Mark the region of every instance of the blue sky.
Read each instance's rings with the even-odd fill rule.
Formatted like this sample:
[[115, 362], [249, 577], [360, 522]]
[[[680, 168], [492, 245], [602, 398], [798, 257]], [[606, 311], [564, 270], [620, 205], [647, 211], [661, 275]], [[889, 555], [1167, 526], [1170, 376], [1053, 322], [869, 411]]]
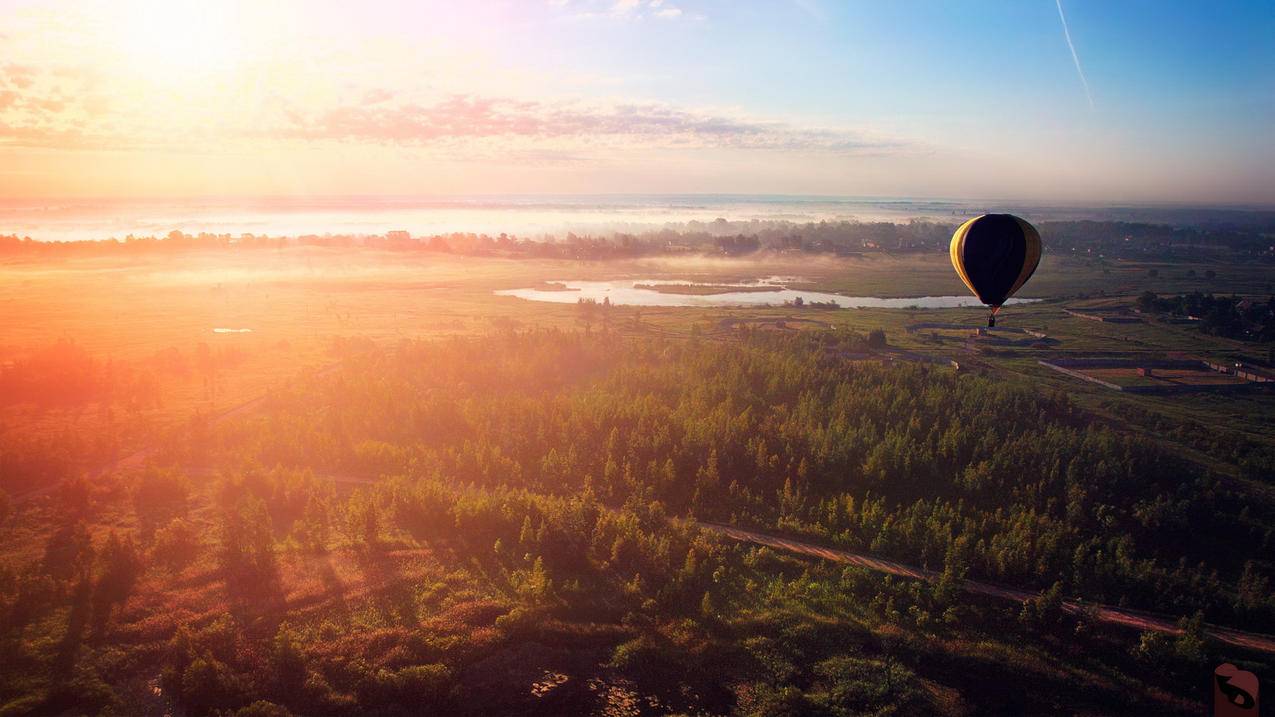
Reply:
[[[131, 178], [121, 192], [154, 193], [154, 168], [178, 162], [191, 168], [188, 178], [162, 185], [180, 193], [224, 193], [229, 185], [260, 193], [485, 192], [744, 192], [1053, 199], [1067, 201], [1275, 202], [1275, 6], [1266, 2], [1203, 3], [1063, 1], [1071, 39], [1089, 86], [1087, 94], [1053, 0], [963, 2], [788, 0], [515, 0], [280, 4], [268, 12], [251, 3], [210, 6], [173, 0], [159, 21], [141, 0], [134, 21], [119, 24], [116, 4], [0, 1], [0, 40], [12, 60], [0, 77], [0, 158], [16, 168], [0, 175], [0, 193], [101, 193], [103, 162]], [[266, 157], [268, 172], [244, 172], [244, 156]]]

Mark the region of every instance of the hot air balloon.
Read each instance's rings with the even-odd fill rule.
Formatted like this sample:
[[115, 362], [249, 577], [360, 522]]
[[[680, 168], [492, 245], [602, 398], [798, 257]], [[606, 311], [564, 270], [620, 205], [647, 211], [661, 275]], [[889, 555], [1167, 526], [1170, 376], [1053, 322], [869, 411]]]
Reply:
[[1023, 286], [1037, 268], [1041, 254], [1041, 239], [1035, 228], [1025, 220], [1009, 214], [985, 214], [967, 221], [956, 230], [950, 244], [951, 261], [960, 278], [979, 300], [992, 308], [988, 321], [988, 327], [994, 327], [996, 314], [1005, 301]]

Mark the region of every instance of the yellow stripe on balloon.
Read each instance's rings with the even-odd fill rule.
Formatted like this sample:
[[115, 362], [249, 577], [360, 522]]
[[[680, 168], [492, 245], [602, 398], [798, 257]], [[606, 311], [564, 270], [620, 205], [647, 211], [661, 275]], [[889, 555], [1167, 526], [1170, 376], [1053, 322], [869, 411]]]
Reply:
[[1042, 244], [1040, 236], [1033, 226], [1020, 218], [1013, 217], [1021, 229], [1026, 245], [1026, 249], [1023, 266], [1016, 280], [1005, 296], [1011, 296], [1021, 288], [1032, 275], [1038, 266], [1042, 253]]
[[950, 256], [951, 262], [958, 275], [969, 290], [977, 296], [978, 294], [967, 274], [964, 267], [964, 243], [969, 230], [983, 215], [968, 220], [959, 227], [953, 235], [950, 245]]

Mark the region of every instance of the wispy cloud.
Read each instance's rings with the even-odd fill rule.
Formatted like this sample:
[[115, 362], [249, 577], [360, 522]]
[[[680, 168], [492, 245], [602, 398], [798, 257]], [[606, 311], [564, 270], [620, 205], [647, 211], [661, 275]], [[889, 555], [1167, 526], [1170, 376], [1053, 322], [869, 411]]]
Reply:
[[1066, 42], [1070, 50], [1077, 73], [1082, 84], [1091, 110], [1094, 108], [1094, 102], [1087, 79], [1085, 75], [1079, 58], [1069, 32], [1068, 24], [1061, 4], [1061, 0], [1055, 0], [1062, 25]]
[[549, 6], [566, 12], [566, 16], [579, 19], [593, 19], [608, 18], [629, 21], [639, 21], [649, 18], [672, 20], [685, 17], [695, 20], [705, 20], [704, 16], [698, 13], [688, 15], [683, 9], [663, 0], [548, 0]]
[[431, 104], [415, 103], [341, 106], [316, 114], [286, 111], [282, 124], [267, 132], [273, 137], [314, 141], [355, 141], [417, 146], [444, 146], [495, 141], [520, 146], [651, 149], [703, 149], [718, 148], [872, 154], [907, 150], [906, 143], [845, 129], [795, 126], [789, 123], [698, 111], [659, 104], [613, 104], [549, 103], [488, 97], [456, 96]]
[[611, 8], [611, 14], [618, 16], [627, 16], [632, 14], [638, 10], [641, 0], [615, 0]]

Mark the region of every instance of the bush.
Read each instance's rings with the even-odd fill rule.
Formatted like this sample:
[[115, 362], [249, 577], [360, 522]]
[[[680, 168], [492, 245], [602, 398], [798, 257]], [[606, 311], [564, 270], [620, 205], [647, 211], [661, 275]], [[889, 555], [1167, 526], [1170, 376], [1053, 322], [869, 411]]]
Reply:
[[119, 538], [113, 531], [108, 537], [100, 553], [101, 571], [95, 587], [95, 604], [101, 609], [109, 611], [111, 605], [121, 603], [127, 599], [143, 569], [141, 557], [136, 544], [131, 537]]
[[76, 521], [60, 527], [52, 534], [46, 544], [42, 564], [47, 574], [58, 580], [67, 580], [87, 577], [91, 569], [93, 553], [92, 542], [86, 525], [81, 521]]
[[1147, 631], [1142, 633], [1138, 644], [1132, 648], [1131, 653], [1138, 661], [1150, 666], [1159, 667], [1167, 665], [1173, 656], [1173, 648], [1172, 639], [1166, 634], [1153, 631]]
[[271, 521], [264, 502], [254, 495], [244, 495], [224, 510], [221, 517], [219, 563], [225, 573], [228, 582], [239, 587], [259, 590], [275, 584], [278, 576], [278, 567]]
[[818, 678], [819, 691], [811, 695], [816, 701], [835, 713], [848, 714], [878, 713], [890, 707], [897, 709], [899, 714], [916, 714], [910, 707], [920, 707], [921, 693], [915, 673], [893, 659], [879, 660], [847, 656], [839, 656], [822, 661], [815, 666], [814, 671]]
[[246, 691], [241, 679], [232, 669], [209, 654], [205, 653], [191, 662], [183, 672], [181, 678], [181, 702], [194, 714], [206, 714], [216, 709], [234, 708], [244, 701]]
[[60, 713], [71, 709], [80, 713], [101, 713], [116, 705], [118, 701], [114, 691], [91, 666], [81, 664], [76, 666], [70, 678], [57, 684], [51, 689], [46, 702], [37, 712]]
[[271, 667], [274, 673], [274, 679], [271, 684], [278, 696], [283, 697], [294, 695], [304, 688], [307, 675], [305, 659], [294, 633], [285, 625], [280, 625], [273, 642], [271, 657]]
[[738, 713], [747, 717], [801, 717], [818, 714], [822, 711], [800, 690], [795, 687], [787, 686], [777, 688], [765, 683], [755, 683], [738, 688]]
[[11, 628], [20, 628], [52, 607], [59, 596], [59, 586], [54, 578], [34, 568], [29, 568], [15, 575], [12, 589], [14, 596], [5, 619], [5, 625]]
[[58, 488], [56, 494], [56, 503], [66, 516], [73, 518], [82, 518], [87, 517], [91, 506], [91, 490], [87, 482], [82, 478], [76, 478], [63, 482]]
[[294, 713], [283, 706], [268, 701], [260, 700], [232, 712], [222, 712], [223, 717], [294, 717]]
[[185, 518], [187, 511], [190, 487], [185, 476], [174, 471], [151, 467], [138, 477], [132, 491], [132, 501], [144, 533], [150, 533], [157, 526], [163, 525], [177, 518]]
[[195, 560], [198, 556], [201, 547], [199, 538], [194, 529], [186, 520], [178, 518], [155, 532], [151, 558], [157, 563], [173, 571], [179, 570]]
[[447, 694], [451, 681], [451, 672], [445, 665], [436, 663], [406, 667], [396, 671], [382, 669], [364, 679], [359, 688], [360, 704], [389, 704], [412, 705], [417, 708], [423, 705], [439, 700]]

